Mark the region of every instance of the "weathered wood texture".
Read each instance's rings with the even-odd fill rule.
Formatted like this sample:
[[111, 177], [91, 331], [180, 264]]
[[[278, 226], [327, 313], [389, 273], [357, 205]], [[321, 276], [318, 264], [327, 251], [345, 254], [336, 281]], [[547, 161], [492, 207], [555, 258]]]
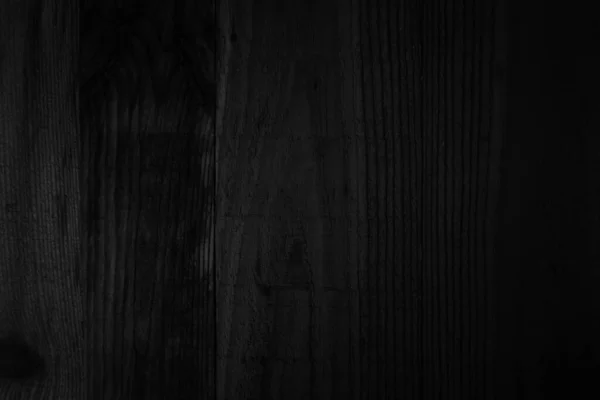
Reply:
[[78, 177], [79, 168], [76, 65], [78, 46], [78, 4], [74, 1], [0, 1], [0, 326], [0, 338], [14, 334], [42, 356], [47, 365], [42, 378], [20, 382], [0, 379], [0, 399], [84, 399], [86, 377], [83, 298], [85, 289], [81, 284], [82, 270], [79, 258], [80, 242], [79, 209], [80, 191]]
[[321, 2], [228, 0], [220, 2], [219, 23], [224, 32], [219, 70], [225, 92], [218, 124], [217, 259], [218, 399], [436, 399], [443, 398], [482, 399], [490, 396], [492, 371], [490, 293], [493, 210], [499, 162], [498, 120], [503, 118], [498, 100], [504, 83], [496, 50], [498, 14], [493, 1], [327, 1]]
[[[200, 106], [188, 60], [179, 58], [185, 51], [176, 40], [187, 40], [183, 18], [196, 18], [199, 27], [208, 19], [212, 23], [214, 13], [207, 4], [203, 11], [190, 2], [135, 6], [121, 2], [122, 10], [104, 4], [85, 18], [91, 25], [97, 13], [102, 13], [106, 21], [87, 31], [88, 46], [85, 69], [87, 80], [82, 83], [82, 212], [85, 217], [86, 247], [83, 255], [89, 272], [87, 283], [86, 343], [90, 350], [87, 399], [175, 399], [214, 398], [214, 319], [213, 248], [214, 206], [214, 120]], [[183, 44], [193, 46], [201, 43], [193, 40]], [[189, 51], [201, 54], [196, 47]]]

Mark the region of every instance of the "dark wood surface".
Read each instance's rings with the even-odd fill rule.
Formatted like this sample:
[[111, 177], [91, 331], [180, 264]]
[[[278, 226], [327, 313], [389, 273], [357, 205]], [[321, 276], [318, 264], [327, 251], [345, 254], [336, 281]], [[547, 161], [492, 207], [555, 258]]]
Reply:
[[600, 88], [600, 80], [596, 71], [600, 68], [600, 55], [595, 49], [595, 38], [600, 36], [598, 18], [585, 3], [577, 2], [565, 8], [537, 1], [519, 6], [513, 4], [508, 27], [508, 69], [507, 114], [497, 214], [498, 224], [495, 249], [495, 284], [497, 306], [494, 316], [498, 330], [495, 338], [497, 377], [495, 388], [498, 398], [533, 399], [599, 397], [600, 391], [595, 383], [600, 369], [600, 300], [598, 293], [600, 257], [599, 248], [600, 182], [597, 177], [600, 166], [600, 102], [595, 94]]
[[337, 1], [221, 0], [214, 4], [180, 0], [169, 3], [132, 1], [84, 2], [0, 1], [0, 202], [0, 399], [465, 399], [598, 398], [595, 378], [600, 371], [600, 301], [598, 297], [600, 254], [600, 103], [598, 99], [600, 58], [592, 42], [600, 26], [590, 8], [495, 0], [417, 1]]
[[89, 79], [81, 87], [81, 168], [85, 191], [82, 195], [82, 213], [87, 246], [81, 251], [87, 270], [86, 338], [89, 374], [87, 398], [176, 399], [215, 398], [214, 353], [215, 345], [214, 258], [214, 120], [209, 99], [214, 99], [214, 93], [204, 93], [203, 73], [215, 67], [209, 64], [198, 65], [197, 60], [211, 62], [215, 57], [205, 57], [206, 41], [209, 26], [214, 24], [214, 12], [208, 4], [182, 1], [168, 4], [144, 3], [142, 7], [121, 2], [117, 6], [99, 3], [81, 13], [91, 25], [99, 12], [111, 25], [98, 24], [95, 28], [84, 27], [88, 58], [81, 58]]
[[[76, 64], [78, 44], [78, 8], [74, 1], [1, 1], [0, 6], [0, 325], [0, 363], [8, 373], [0, 377], [0, 399], [83, 399], [88, 375], [86, 370], [85, 293], [81, 279], [85, 271], [79, 261], [82, 238], [79, 224], [81, 191], [78, 178], [79, 167]], [[31, 373], [40, 359], [45, 363], [44, 373], [36, 376]], [[21, 377], [38, 379], [14, 379], [16, 370], [21, 370]]]
[[492, 216], [490, 193], [497, 191], [498, 131], [493, 125], [501, 118], [493, 98], [505, 82], [493, 75], [499, 61], [494, 51], [496, 11], [489, 2], [461, 3], [458, 8], [423, 2], [285, 2], [285, 7], [274, 1], [255, 2], [229, 1], [220, 8], [236, 38], [221, 58], [227, 80], [222, 132], [218, 132], [219, 152], [217, 263], [219, 267], [218, 320], [218, 395], [223, 399], [428, 398], [484, 398], [491, 393], [491, 367], [489, 293], [492, 266], [490, 226]]

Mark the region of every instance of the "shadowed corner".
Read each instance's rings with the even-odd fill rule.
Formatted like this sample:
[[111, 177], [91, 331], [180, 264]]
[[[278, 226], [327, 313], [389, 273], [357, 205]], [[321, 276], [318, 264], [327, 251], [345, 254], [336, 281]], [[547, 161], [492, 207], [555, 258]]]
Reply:
[[27, 344], [25, 340], [18, 336], [13, 334], [0, 338], [0, 379], [5, 379], [23, 381], [42, 378], [46, 370], [46, 364], [44, 359], [37, 351]]

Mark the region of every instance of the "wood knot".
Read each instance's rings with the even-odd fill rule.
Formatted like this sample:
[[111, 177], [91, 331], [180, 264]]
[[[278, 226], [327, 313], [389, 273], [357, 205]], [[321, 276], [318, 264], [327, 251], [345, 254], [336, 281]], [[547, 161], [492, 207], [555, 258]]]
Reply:
[[45, 371], [45, 361], [38, 352], [29, 345], [19, 336], [12, 334], [7, 336], [0, 338], [0, 378], [15, 380], [25, 380], [39, 376]]

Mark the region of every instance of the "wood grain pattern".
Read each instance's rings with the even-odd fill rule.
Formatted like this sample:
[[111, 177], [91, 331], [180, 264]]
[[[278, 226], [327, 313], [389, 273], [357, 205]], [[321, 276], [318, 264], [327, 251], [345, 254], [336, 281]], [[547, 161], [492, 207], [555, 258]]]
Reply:
[[[179, 17], [196, 18], [199, 28], [213, 12], [208, 3], [201, 14], [196, 3], [180, 2], [171, 4], [124, 2], [116, 4], [104, 4], [98, 9], [86, 10], [86, 21], [91, 23], [94, 13], [103, 12], [108, 20], [131, 20], [131, 25], [121, 24], [118, 37], [115, 42], [111, 26], [96, 26], [103, 32], [86, 31], [86, 61], [93, 64], [82, 66], [94, 82], [82, 82], [81, 94], [82, 156], [82, 213], [86, 216], [84, 231], [87, 245], [82, 256], [89, 272], [87, 283], [86, 343], [90, 351], [88, 362], [91, 377], [87, 382], [87, 398], [129, 398], [152, 399], [175, 398], [214, 398], [214, 285], [213, 280], [214, 172], [214, 131], [211, 118], [197, 101], [198, 96], [188, 64], [178, 65], [179, 48], [166, 49], [179, 38], [176, 31], [185, 27]], [[113, 45], [120, 50], [115, 53], [99, 54], [101, 45]], [[110, 71], [108, 77], [93, 74], [105, 70]], [[132, 52], [140, 47], [147, 52]], [[107, 39], [97, 41], [98, 35]]]
[[[0, 2], [0, 312], [0, 336], [3, 340], [2, 357], [20, 357], [21, 363], [29, 359], [29, 365], [20, 364], [20, 368], [30, 368], [36, 362], [33, 351], [37, 352], [46, 363], [45, 374], [26, 381], [2, 379], [0, 383], [0, 399], [82, 399], [85, 395], [86, 371], [84, 325], [84, 289], [81, 283], [83, 269], [79, 261], [80, 238], [79, 209], [80, 190], [78, 179], [79, 162], [78, 143], [76, 62], [78, 45], [78, 4], [74, 1], [41, 1]], [[31, 351], [18, 347], [18, 342], [27, 343]], [[14, 340], [7, 342], [7, 334], [14, 335]]]
[[337, 103], [343, 100], [339, 91], [340, 75], [346, 73], [335, 56], [339, 29], [336, 25], [336, 11], [331, 4], [316, 8], [289, 2], [279, 5], [272, 3], [230, 2], [230, 9], [220, 8], [227, 21], [228, 58], [221, 62], [227, 81], [222, 130], [219, 134], [218, 247], [219, 282], [218, 315], [219, 398], [230, 399], [318, 398], [322, 390], [344, 397], [351, 397], [352, 387], [349, 370], [358, 358], [349, 352], [358, 338], [349, 327], [357, 319], [356, 308], [348, 306], [356, 301], [356, 270], [351, 267], [355, 261], [339, 249], [354, 248], [346, 243], [354, 238], [341, 233], [357, 228], [348, 220], [343, 191], [349, 190], [340, 161], [351, 144], [344, 135], [342, 110]]
[[[365, 1], [221, 0], [213, 25], [214, 6], [185, 0], [167, 4], [152, 0], [117, 37], [122, 64], [93, 92], [77, 79], [91, 64], [78, 69], [79, 30], [81, 7], [95, 4], [32, 0], [0, 3], [0, 399], [202, 398], [215, 399], [539, 399], [553, 396], [580, 398], [598, 393], [594, 380], [600, 370], [598, 284], [600, 213], [598, 112], [599, 58], [587, 38], [599, 36], [592, 13], [534, 2], [525, 8], [497, 0]], [[152, 23], [167, 33], [176, 19], [207, 25], [198, 48], [169, 55], [165, 48], [152, 48]], [[138, 0], [112, 0], [98, 10], [139, 7]], [[136, 53], [135, 34], [143, 34], [153, 55]], [[44, 365], [43, 373], [19, 382], [17, 372]], [[199, 57], [178, 70], [174, 61], [185, 53]], [[82, 54], [94, 56], [97, 44], [85, 43]], [[215, 81], [211, 54], [218, 51]], [[576, 24], [574, 29], [554, 29], [562, 23]]]
[[491, 228], [490, 193], [495, 190], [492, 172], [499, 168], [494, 123], [500, 117], [494, 103], [495, 89], [504, 83], [494, 79], [496, 12], [492, 1], [427, 2], [341, 1], [314, 2], [230, 1], [219, 10], [230, 32], [220, 71], [227, 76], [227, 90], [219, 137], [218, 244], [219, 287], [218, 300], [218, 395], [219, 399], [432, 398], [486, 398], [491, 387], [489, 299]]
[[[210, 394], [211, 386], [210, 352], [213, 347], [211, 300], [211, 197], [210, 152], [212, 141], [206, 118], [194, 132], [178, 132], [175, 126], [153, 125], [165, 131], [135, 129], [137, 124], [127, 125], [126, 120], [120, 118], [119, 125], [106, 126], [103, 133], [89, 126], [84, 152], [89, 181], [85, 198], [89, 243], [86, 256], [89, 270], [95, 273], [88, 280], [88, 296], [89, 345], [94, 351], [89, 362], [94, 371], [93, 392], [103, 396], [141, 398], [165, 398], [172, 392], [185, 397]], [[119, 107], [116, 98], [104, 119], [117, 121], [113, 112], [129, 117], [138, 113]]]

